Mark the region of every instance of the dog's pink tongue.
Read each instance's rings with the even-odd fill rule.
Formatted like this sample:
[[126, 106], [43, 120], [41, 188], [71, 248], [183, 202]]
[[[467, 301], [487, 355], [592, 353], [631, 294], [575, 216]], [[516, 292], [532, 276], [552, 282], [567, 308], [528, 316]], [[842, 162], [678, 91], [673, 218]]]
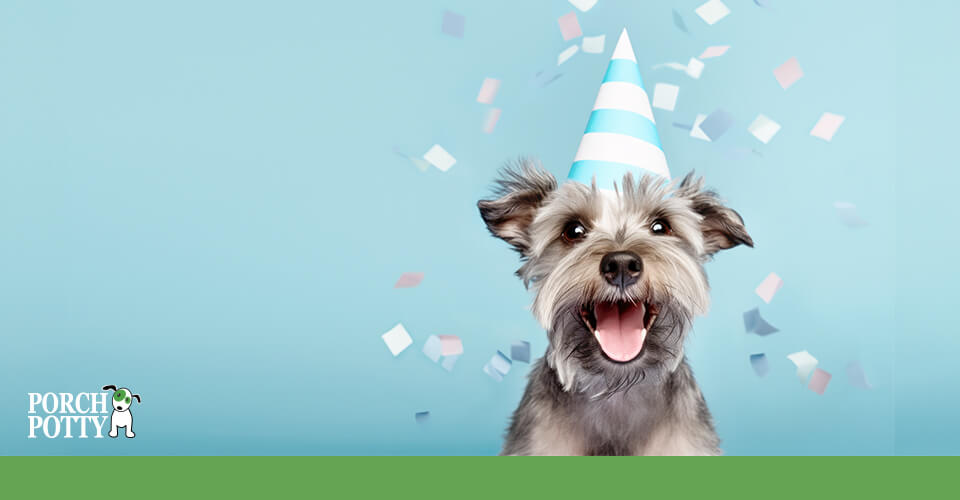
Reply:
[[625, 362], [634, 359], [641, 351], [647, 333], [643, 326], [643, 322], [645, 310], [643, 304], [629, 305], [619, 305], [615, 303], [604, 303], [596, 305], [595, 314], [597, 321], [597, 329], [596, 336], [603, 352], [614, 361]]

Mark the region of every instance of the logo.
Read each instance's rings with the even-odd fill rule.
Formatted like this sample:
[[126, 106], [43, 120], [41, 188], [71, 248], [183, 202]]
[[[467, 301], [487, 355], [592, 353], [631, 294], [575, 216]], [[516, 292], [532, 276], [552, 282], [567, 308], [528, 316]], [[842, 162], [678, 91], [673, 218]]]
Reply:
[[105, 392], [75, 393], [28, 393], [29, 404], [28, 413], [28, 438], [37, 438], [41, 436], [51, 439], [58, 438], [104, 438], [103, 431], [108, 419], [110, 423], [108, 436], [114, 438], [119, 437], [119, 428], [124, 428], [125, 438], [135, 438], [131, 406], [134, 401], [139, 404], [142, 398], [127, 388], [118, 388], [114, 385], [102, 386], [102, 391], [113, 391], [112, 394]]

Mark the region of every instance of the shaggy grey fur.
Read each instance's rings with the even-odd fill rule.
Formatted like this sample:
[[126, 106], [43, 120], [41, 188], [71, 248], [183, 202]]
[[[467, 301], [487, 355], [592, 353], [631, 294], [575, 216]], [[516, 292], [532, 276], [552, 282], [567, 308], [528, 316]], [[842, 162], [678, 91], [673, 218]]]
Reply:
[[[516, 274], [535, 292], [532, 312], [548, 333], [549, 344], [544, 358], [536, 363], [521, 403], [514, 414], [502, 453], [511, 455], [552, 454], [611, 455], [669, 454], [719, 454], [718, 441], [708, 409], [683, 354], [684, 340], [695, 316], [705, 314], [709, 305], [708, 284], [702, 265], [717, 251], [741, 244], [754, 245], [738, 213], [728, 208], [691, 173], [681, 181], [668, 183], [647, 175], [637, 182], [628, 173], [615, 193], [571, 181], [559, 186], [555, 178], [534, 161], [522, 160], [503, 171], [493, 198], [477, 204], [491, 234], [508, 242], [521, 256], [522, 265]], [[616, 362], [605, 356], [584, 313], [599, 302], [647, 303], [658, 310], [639, 355], [629, 362]], [[600, 261], [607, 253], [631, 251], [643, 261], [639, 280], [625, 289], [610, 285], [600, 273]], [[581, 241], [569, 242], [560, 236], [570, 221], [580, 222], [588, 231]], [[651, 223], [665, 220], [671, 229], [670, 234], [654, 234]]]

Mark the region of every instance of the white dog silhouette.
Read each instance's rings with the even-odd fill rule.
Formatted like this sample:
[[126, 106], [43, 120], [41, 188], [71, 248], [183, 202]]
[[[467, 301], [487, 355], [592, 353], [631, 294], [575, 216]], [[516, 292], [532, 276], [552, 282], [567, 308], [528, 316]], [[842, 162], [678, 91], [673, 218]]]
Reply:
[[135, 434], [132, 429], [132, 414], [129, 408], [134, 397], [139, 404], [141, 401], [140, 395], [134, 394], [127, 388], [118, 388], [114, 385], [107, 385], [102, 388], [104, 390], [114, 390], [112, 401], [113, 411], [111, 415], [111, 429], [109, 432], [109, 436], [114, 438], [118, 436], [118, 427], [125, 427], [125, 436], [128, 438], [134, 438]]

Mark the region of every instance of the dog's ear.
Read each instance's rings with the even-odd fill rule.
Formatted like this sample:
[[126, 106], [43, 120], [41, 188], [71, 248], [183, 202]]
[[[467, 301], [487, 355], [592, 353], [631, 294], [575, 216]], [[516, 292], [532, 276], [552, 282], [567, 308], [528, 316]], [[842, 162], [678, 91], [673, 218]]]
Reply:
[[537, 211], [549, 194], [557, 188], [557, 182], [553, 175], [534, 162], [522, 159], [517, 165], [509, 166], [501, 171], [500, 179], [496, 181], [495, 195], [496, 199], [482, 200], [478, 202], [479, 211], [490, 232], [495, 236], [504, 240], [522, 254], [526, 254], [530, 246], [528, 230]]
[[704, 240], [704, 252], [706, 256], [710, 256], [720, 250], [728, 249], [741, 244], [753, 247], [754, 243], [745, 228], [743, 220], [737, 212], [725, 206], [715, 192], [703, 188], [704, 182], [703, 177], [695, 178], [694, 172], [690, 172], [682, 181], [677, 189], [677, 194], [690, 200], [695, 211], [702, 216], [701, 226]]
[[139, 394], [132, 394], [131, 396], [136, 399], [138, 403], [141, 403], [141, 398]]
[[114, 385], [106, 385], [102, 387], [102, 390], [111, 390], [116, 391], [117, 389], [118, 388]]

